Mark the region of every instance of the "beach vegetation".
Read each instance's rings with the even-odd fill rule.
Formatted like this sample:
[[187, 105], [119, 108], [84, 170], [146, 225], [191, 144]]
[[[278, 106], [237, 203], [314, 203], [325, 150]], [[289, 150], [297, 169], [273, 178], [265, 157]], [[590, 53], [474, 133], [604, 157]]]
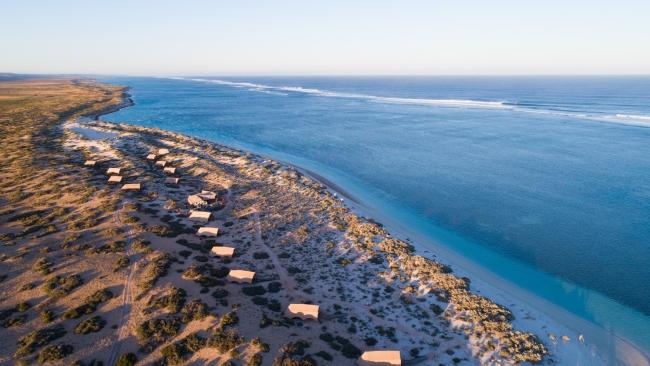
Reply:
[[66, 277], [56, 276], [52, 277], [46, 281], [43, 287], [46, 293], [50, 296], [55, 298], [59, 297], [63, 297], [69, 294], [73, 290], [84, 283], [82, 279], [79, 275], [75, 274]]
[[17, 349], [15, 353], [15, 357], [22, 357], [31, 354], [38, 348], [48, 344], [53, 341], [64, 336], [66, 334], [66, 330], [62, 325], [58, 324], [50, 327], [37, 330], [19, 338], [17, 344]]
[[94, 316], [79, 323], [75, 326], [74, 331], [75, 334], [86, 334], [99, 331], [105, 326], [106, 322], [102, 317], [98, 316]]
[[135, 354], [131, 353], [125, 353], [127, 354], [122, 354], [118, 359], [115, 365], [116, 366], [134, 366], [137, 362], [138, 360]]
[[73, 353], [73, 346], [66, 344], [62, 344], [60, 345], [49, 345], [42, 349], [39, 353], [37, 358], [39, 363], [43, 363], [52, 362], [58, 361]]

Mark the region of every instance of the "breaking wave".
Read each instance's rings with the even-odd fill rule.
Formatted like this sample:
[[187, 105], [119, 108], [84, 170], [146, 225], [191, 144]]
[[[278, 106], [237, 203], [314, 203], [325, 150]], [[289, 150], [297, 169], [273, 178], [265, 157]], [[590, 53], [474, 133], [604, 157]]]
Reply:
[[614, 123], [640, 127], [650, 127], [650, 116], [646, 115], [618, 114], [593, 114], [550, 109], [546, 106], [537, 107], [533, 104], [521, 104], [498, 101], [486, 101], [462, 99], [437, 99], [417, 98], [387, 97], [353, 93], [337, 92], [297, 86], [276, 86], [246, 82], [237, 82], [218, 79], [190, 78], [174, 77], [170, 79], [211, 83], [275, 95], [286, 96], [292, 93], [299, 93], [325, 97], [331, 97], [357, 99], [380, 103], [463, 108], [493, 109], [508, 110], [527, 113], [553, 115], [585, 120]]
[[436, 99], [414, 98], [385, 97], [362, 94], [337, 92], [311, 88], [306, 88], [298, 86], [275, 86], [245, 82], [237, 82], [215, 79], [200, 79], [194, 78], [190, 79], [176, 78], [177, 79], [212, 83], [222, 85], [226, 85], [238, 88], [244, 88], [251, 91], [266, 92], [275, 92], [274, 94], [300, 93], [328, 97], [360, 99], [384, 103], [422, 105], [448, 106], [453, 107], [482, 108], [493, 108], [502, 109], [511, 107], [502, 102], [484, 101], [456, 99]]

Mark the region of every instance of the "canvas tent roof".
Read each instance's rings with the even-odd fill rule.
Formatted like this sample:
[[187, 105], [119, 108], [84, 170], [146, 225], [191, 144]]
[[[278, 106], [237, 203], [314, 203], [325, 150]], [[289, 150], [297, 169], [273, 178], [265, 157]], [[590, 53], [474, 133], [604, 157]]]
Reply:
[[174, 184], [174, 185], [179, 183], [180, 179], [181, 178], [167, 177], [164, 183], [167, 184]]
[[202, 236], [217, 236], [218, 234], [219, 229], [216, 227], [200, 227], [197, 232], [197, 235]]
[[167, 163], [167, 161], [163, 160], [159, 160], [155, 162], [155, 165], [161, 167], [165, 167], [165, 166]]
[[230, 270], [229, 275], [228, 273], [227, 279], [233, 282], [244, 283], [252, 283], [254, 278], [255, 272], [250, 271], [233, 269], [234, 270]]
[[169, 154], [170, 151], [166, 148], [161, 148], [159, 149], [158, 150], [158, 155], [164, 155]]
[[176, 172], [176, 168], [174, 167], [165, 167], [163, 171], [165, 172], [163, 173], [170, 174], [175, 174]]
[[235, 248], [226, 246], [214, 246], [216, 247], [212, 247], [211, 251], [212, 255], [223, 257], [232, 257], [234, 254]]
[[200, 193], [196, 195], [207, 201], [211, 201], [216, 199], [216, 193], [211, 191], [202, 190], [201, 193]]
[[88, 166], [92, 167], [96, 165], [96, 161], [94, 160], [87, 160], [84, 162], [84, 166]]
[[119, 175], [121, 171], [121, 168], [117, 167], [112, 167], [114, 168], [108, 168], [106, 174], [110, 175], [113, 174]]
[[140, 183], [131, 183], [129, 184], [124, 184], [121, 189], [124, 190], [134, 190], [138, 191], [142, 188], [141, 187]]
[[197, 195], [190, 195], [187, 200], [189, 205], [194, 206], [198, 206], [198, 207], [207, 205], [209, 203]]
[[124, 177], [116, 175], [111, 175], [108, 179], [108, 183], [120, 183]]
[[157, 157], [157, 155], [152, 153], [150, 155], [149, 153], [146, 157], [147, 160], [152, 160], [152, 161], [156, 159]]
[[359, 360], [359, 365], [366, 366], [380, 366], [378, 365], [387, 366], [397, 366], [401, 365], [401, 358], [400, 351], [396, 350], [383, 350], [379, 351], [367, 351], [362, 354]]
[[286, 315], [290, 318], [297, 317], [303, 319], [309, 319], [318, 320], [319, 310], [319, 306], [311, 304], [290, 304], [286, 310]]
[[190, 214], [189, 219], [193, 221], [204, 222], [208, 222], [210, 219], [211, 213], [207, 211], [196, 211], [194, 210], [190, 212]]

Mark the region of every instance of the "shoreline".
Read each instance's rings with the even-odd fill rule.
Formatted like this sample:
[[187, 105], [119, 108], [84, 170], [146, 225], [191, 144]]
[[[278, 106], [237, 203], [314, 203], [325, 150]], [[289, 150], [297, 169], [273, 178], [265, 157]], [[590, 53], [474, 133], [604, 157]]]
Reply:
[[[566, 334], [571, 338], [570, 345], [565, 345], [573, 351], [552, 352], [551, 355], [562, 354], [561, 360], [553, 360], [569, 364], [573, 361], [568, 359], [571, 353], [575, 353], [576, 362], [583, 358], [579, 355], [585, 353], [584, 358], [593, 362], [597, 360], [589, 356], [599, 351], [585, 347], [578, 342], [578, 333], [569, 326], [561, 323], [553, 316], [549, 314], [549, 309], [531, 304], [519, 294], [508, 292], [514, 287], [519, 287], [494, 274], [490, 275], [503, 283], [505, 288], [496, 285], [491, 281], [481, 279], [476, 273], [490, 271], [485, 268], [471, 268], [472, 265], [460, 265], [451, 261], [456, 269], [454, 273], [458, 276], [467, 274], [472, 280], [472, 292], [485, 295], [489, 299], [494, 300], [498, 299], [500, 303], [508, 303], [507, 307], [518, 315], [516, 323], [528, 324], [522, 328], [529, 329], [531, 324], [537, 323], [539, 326], [535, 333], [548, 344], [547, 334], [539, 332], [550, 324], [557, 323], [555, 328], [569, 330]], [[356, 214], [387, 229], [394, 236], [412, 242], [408, 238], [416, 238], [416, 254], [424, 255], [433, 259], [449, 265], [450, 261], [446, 255], [442, 255], [421, 244], [421, 236], [398, 227], [393, 221], [384, 226], [385, 220], [375, 221], [372, 218], [377, 216], [375, 212], [350, 193], [330, 180], [315, 172], [297, 165], [276, 159], [267, 155], [250, 152], [244, 149], [234, 148], [218, 142], [210, 141], [176, 132], [163, 130], [170, 134], [189, 138], [237, 151], [243, 154], [248, 154], [276, 162], [300, 172], [320, 184], [337, 197], [342, 197], [349, 201], [342, 204]], [[520, 316], [531, 310], [542, 314], [541, 318], [548, 318], [540, 321], [521, 321]], [[103, 111], [95, 115], [93, 120], [100, 120], [100, 116], [112, 113], [120, 109], [134, 104], [127, 92], [123, 94], [129, 97], [128, 101], [113, 110]], [[526, 289], [519, 289], [535, 297], [539, 297]], [[601, 363], [606, 364], [602, 358], [597, 358]], [[124, 124], [141, 128], [147, 128], [134, 125]], [[550, 307], [560, 307], [549, 303]], [[576, 317], [578, 316], [566, 312], [570, 316]], [[636, 350], [642, 355], [642, 350]], [[628, 341], [621, 339], [622, 343]], [[546, 301], [540, 298], [536, 300]], [[557, 333], [558, 339], [561, 334]], [[582, 345], [582, 349], [577, 349]]]

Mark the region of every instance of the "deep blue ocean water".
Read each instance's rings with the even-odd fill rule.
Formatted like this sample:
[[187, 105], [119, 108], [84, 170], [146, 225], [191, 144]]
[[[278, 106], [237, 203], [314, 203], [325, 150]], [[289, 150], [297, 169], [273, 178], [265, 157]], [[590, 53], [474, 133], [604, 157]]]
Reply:
[[[106, 81], [130, 86], [136, 105], [104, 117], [109, 120], [173, 130], [260, 153], [310, 169], [361, 197], [371, 207], [400, 220], [437, 240], [495, 273], [584, 318], [650, 349], [650, 77], [281, 77], [198, 77], [179, 79], [115, 77]], [[443, 240], [448, 233], [461, 241]]]

